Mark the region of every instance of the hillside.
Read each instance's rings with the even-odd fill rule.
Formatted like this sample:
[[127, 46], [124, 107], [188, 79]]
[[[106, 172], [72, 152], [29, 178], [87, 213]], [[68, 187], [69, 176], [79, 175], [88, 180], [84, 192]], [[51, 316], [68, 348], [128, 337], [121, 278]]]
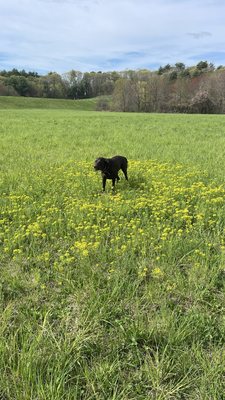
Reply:
[[94, 111], [96, 109], [97, 99], [99, 98], [83, 99], [78, 100], [60, 99], [39, 98], [12, 96], [0, 96], [0, 109], [65, 109], [90, 111]]

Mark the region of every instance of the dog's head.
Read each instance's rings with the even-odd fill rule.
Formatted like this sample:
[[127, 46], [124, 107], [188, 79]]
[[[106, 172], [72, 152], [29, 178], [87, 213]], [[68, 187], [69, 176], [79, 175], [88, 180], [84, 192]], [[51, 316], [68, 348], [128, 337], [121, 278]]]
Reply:
[[97, 158], [94, 163], [94, 168], [97, 172], [99, 170], [104, 172], [105, 171], [107, 170], [108, 164], [108, 160], [102, 157], [98, 158]]

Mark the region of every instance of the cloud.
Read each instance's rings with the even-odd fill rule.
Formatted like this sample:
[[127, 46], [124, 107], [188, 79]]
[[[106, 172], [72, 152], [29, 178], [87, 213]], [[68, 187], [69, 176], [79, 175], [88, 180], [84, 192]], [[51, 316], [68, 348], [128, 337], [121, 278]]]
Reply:
[[212, 36], [212, 33], [208, 32], [199, 32], [195, 33], [187, 33], [187, 35], [191, 36], [195, 39], [200, 39], [206, 37]]
[[81, 71], [121, 69], [153, 68], [170, 63], [183, 62], [188, 65], [192, 65], [203, 54], [212, 54], [214, 58], [207, 61], [225, 65], [224, 54], [220, 51], [224, 48], [225, 24], [225, 3], [220, 0], [178, 0], [127, 0], [53, 0], [12, 0], [2, 1], [0, 20], [1, 29], [0, 46], [1, 51], [5, 56], [0, 61], [0, 69], [9, 69], [14, 67], [28, 70], [65, 72], [71, 69], [76, 69]]

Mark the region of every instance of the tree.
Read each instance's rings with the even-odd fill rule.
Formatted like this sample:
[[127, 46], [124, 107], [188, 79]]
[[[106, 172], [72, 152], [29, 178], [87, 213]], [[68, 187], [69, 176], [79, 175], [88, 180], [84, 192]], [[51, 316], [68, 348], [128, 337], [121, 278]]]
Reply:
[[84, 74], [79, 86], [79, 98], [89, 98], [93, 97], [92, 92], [91, 82], [91, 78], [90, 73], [84, 73]]
[[184, 113], [188, 112], [189, 110], [188, 106], [190, 101], [189, 84], [189, 80], [185, 79], [179, 77], [174, 84], [173, 89], [174, 87], [170, 104], [171, 108], [171, 111]]
[[28, 80], [23, 76], [13, 75], [8, 78], [6, 78], [5, 83], [8, 86], [10, 86], [14, 88], [17, 93], [21, 96], [29, 96], [31, 88]]
[[66, 93], [66, 97], [70, 98], [71, 99], [78, 99], [79, 97], [80, 91], [79, 87], [83, 76], [82, 72], [74, 70], [72, 70], [62, 75], [62, 79], [65, 87]]
[[155, 112], [159, 111], [160, 102], [161, 92], [161, 77], [156, 75], [157, 74], [152, 74], [148, 82], [147, 81], [147, 85], [146, 92], [147, 90], [146, 101], [146, 111], [151, 112]]
[[197, 70], [200, 70], [201, 71], [208, 68], [208, 62], [206, 61], [200, 61], [196, 66]]
[[40, 84], [39, 90], [43, 91], [42, 92], [43, 97], [52, 98], [64, 98], [66, 94], [66, 88], [62, 78], [60, 75], [54, 72], [51, 72], [45, 76], [41, 77], [39, 82]]
[[6, 79], [0, 77], [0, 96], [18, 96], [18, 94], [16, 90], [11, 86], [6, 84]]
[[173, 70], [173, 71], [169, 73], [169, 80], [172, 81], [176, 80], [178, 75], [176, 70]]
[[112, 107], [114, 110], [126, 112], [126, 111], [135, 112], [133, 111], [138, 111], [138, 102], [137, 93], [135, 85], [132, 81], [127, 79], [122, 78], [117, 81], [115, 85], [115, 89], [113, 95], [112, 103]]
[[204, 91], [200, 90], [192, 99], [190, 105], [190, 112], [195, 113], [206, 114], [210, 114], [214, 113], [216, 108], [214, 103], [210, 97], [207, 91]]
[[209, 96], [212, 100], [215, 105], [217, 114], [218, 113], [224, 113], [225, 111], [225, 70], [217, 70], [212, 74], [208, 74], [203, 77], [201, 84], [201, 90], [206, 91], [208, 92]]
[[185, 78], [190, 77], [190, 73], [189, 69], [183, 69], [185, 70], [181, 70], [179, 73], [179, 75], [181, 78]]
[[160, 66], [158, 72], [157, 71], [158, 75], [161, 75], [165, 73], [170, 71], [172, 68], [170, 64], [166, 64], [164, 67]]
[[181, 62], [177, 62], [175, 65], [175, 66], [178, 71], [182, 71], [185, 70], [185, 64]]

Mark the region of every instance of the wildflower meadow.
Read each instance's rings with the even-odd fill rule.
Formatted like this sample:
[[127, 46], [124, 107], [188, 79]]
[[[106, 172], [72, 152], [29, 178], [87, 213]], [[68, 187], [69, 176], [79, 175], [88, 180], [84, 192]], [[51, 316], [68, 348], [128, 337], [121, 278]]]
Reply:
[[[58, 111], [50, 110], [18, 111], [12, 115], [9, 110], [0, 112], [0, 135], [3, 152], [1, 156], [0, 251], [1, 270], [0, 275], [0, 400], [81, 399], [88, 400], [185, 399], [224, 400], [225, 348], [224, 286], [225, 270], [225, 189], [222, 170], [224, 161], [221, 143], [225, 144], [225, 133], [222, 124], [224, 116], [168, 116]], [[111, 156], [117, 154], [125, 155], [129, 159], [128, 182], [122, 176], [114, 192], [108, 180], [105, 194], [101, 193], [101, 176], [93, 170], [93, 159], [101, 155]], [[204, 126], [206, 138], [198, 146]], [[211, 133], [216, 125], [215, 138]]]

